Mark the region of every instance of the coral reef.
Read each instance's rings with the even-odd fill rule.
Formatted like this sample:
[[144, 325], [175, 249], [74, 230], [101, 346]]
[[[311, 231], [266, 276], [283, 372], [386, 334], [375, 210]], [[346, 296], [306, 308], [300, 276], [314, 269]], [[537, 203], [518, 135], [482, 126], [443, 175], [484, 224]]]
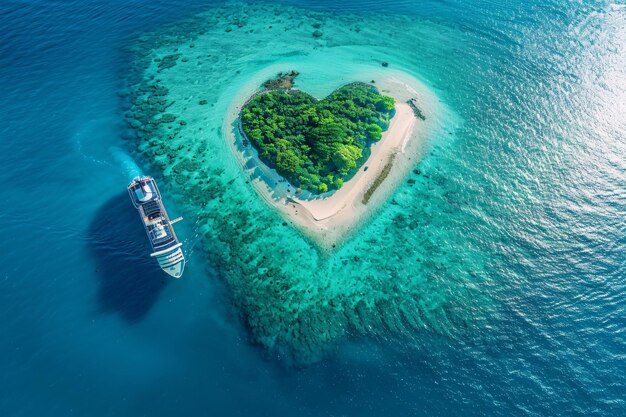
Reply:
[[[202, 251], [225, 280], [254, 342], [295, 363], [309, 363], [318, 360], [338, 343], [352, 337], [372, 337], [381, 340], [411, 340], [422, 331], [445, 335], [468, 330], [468, 321], [480, 320], [489, 302], [480, 301], [483, 261], [461, 237], [458, 205], [465, 202], [452, 199], [455, 184], [429, 162], [421, 162], [419, 173], [411, 176], [415, 183], [398, 190], [385, 208], [356, 238], [336, 247], [332, 253], [324, 253], [267, 207], [249, 186], [250, 179], [233, 163], [225, 139], [223, 120], [235, 80], [239, 82], [273, 62], [325, 48], [362, 44], [385, 47], [391, 37], [401, 45], [415, 45], [414, 39], [395, 29], [411, 22], [400, 16], [327, 15], [323, 13], [264, 4], [229, 4], [141, 36], [131, 52], [134, 58], [126, 78], [127, 87], [120, 95], [130, 131], [129, 142], [139, 159], [151, 167], [150, 174], [162, 177], [163, 189], [182, 204], [190, 217], [195, 218]], [[310, 29], [323, 25], [327, 46], [312, 38]], [[389, 20], [385, 34], [378, 31], [380, 18]], [[366, 59], [376, 62], [393, 53], [388, 50], [384, 55]]]

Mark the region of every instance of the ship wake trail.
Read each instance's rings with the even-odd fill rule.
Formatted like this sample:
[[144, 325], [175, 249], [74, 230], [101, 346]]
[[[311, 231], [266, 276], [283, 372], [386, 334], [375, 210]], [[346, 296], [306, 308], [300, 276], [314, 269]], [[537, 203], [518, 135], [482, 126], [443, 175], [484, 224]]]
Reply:
[[[102, 117], [81, 124], [76, 131], [73, 138], [77, 152], [84, 158], [94, 163], [120, 168], [129, 183], [134, 178], [142, 175], [141, 170], [132, 158], [123, 148], [123, 146], [119, 140], [120, 134], [116, 121], [109, 117]], [[113, 146], [110, 146], [111, 142], [111, 138], [115, 138]]]
[[140, 168], [129, 154], [125, 152], [119, 147], [111, 147], [111, 153], [115, 159], [117, 163], [121, 168], [128, 181], [132, 181], [135, 177], [142, 176], [142, 173]]

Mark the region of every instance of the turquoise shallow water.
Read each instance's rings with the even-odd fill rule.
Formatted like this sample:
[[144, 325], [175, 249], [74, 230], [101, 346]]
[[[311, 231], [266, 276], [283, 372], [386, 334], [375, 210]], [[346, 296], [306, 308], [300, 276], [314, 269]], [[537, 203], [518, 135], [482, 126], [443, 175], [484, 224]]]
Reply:
[[[296, 415], [624, 415], [624, 318], [625, 97], [625, 8], [617, 3], [495, 3], [479, 2], [289, 3], [324, 21], [319, 51], [343, 44], [378, 45], [371, 57], [346, 55], [345, 72], [354, 61], [378, 63], [382, 58], [425, 82], [452, 112], [450, 127], [431, 139], [429, 152], [368, 225], [331, 255], [320, 253], [263, 206], [219, 145], [221, 115], [250, 74], [276, 63], [276, 56], [258, 59], [259, 52], [270, 50], [272, 38], [260, 46], [241, 44], [229, 51], [229, 39], [241, 39], [235, 29], [216, 38], [217, 59], [206, 61], [206, 80], [223, 80], [204, 93], [214, 106], [206, 113], [211, 162], [222, 167], [207, 173], [217, 185], [204, 216], [171, 176], [132, 151], [133, 135], [124, 127], [125, 84], [136, 60], [138, 40], [183, 28], [182, 36], [189, 34], [189, 17], [208, 12], [217, 23], [242, 12], [240, 7], [220, 16], [214, 4], [187, 6], [175, 2], [141, 3], [9, 3], [0, 19], [5, 41], [0, 48], [0, 79], [6, 88], [0, 99], [4, 123], [0, 130], [2, 262], [0, 273], [0, 412], [4, 415]], [[178, 229], [188, 249], [189, 264], [183, 281], [166, 280], [146, 256], [143, 233], [124, 192], [129, 177], [139, 170], [162, 178], [169, 214], [185, 214], [187, 219]], [[276, 35], [275, 44], [317, 53], [308, 28], [296, 26], [297, 43]], [[273, 267], [288, 287], [266, 291], [259, 278]], [[343, 294], [342, 315], [318, 302], [332, 298]], [[324, 83], [302, 75], [312, 90]], [[343, 302], [365, 299], [351, 311]], [[294, 304], [276, 303], [287, 292]], [[280, 58], [293, 65], [301, 55]], [[399, 255], [388, 256], [390, 247], [402, 249]], [[290, 322], [296, 313], [307, 320]], [[247, 214], [235, 205], [248, 204]], [[389, 33], [400, 47], [389, 44]]]

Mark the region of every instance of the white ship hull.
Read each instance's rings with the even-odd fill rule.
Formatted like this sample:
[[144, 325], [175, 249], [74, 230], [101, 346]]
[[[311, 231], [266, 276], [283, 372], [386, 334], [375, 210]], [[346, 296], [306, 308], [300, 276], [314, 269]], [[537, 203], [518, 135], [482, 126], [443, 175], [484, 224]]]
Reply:
[[143, 223], [153, 251], [150, 256], [155, 258], [164, 272], [175, 278], [181, 278], [185, 265], [184, 255], [181, 248], [182, 244], [178, 240], [173, 228], [172, 224], [181, 219], [170, 220], [161, 200], [161, 196], [155, 181], [150, 177], [136, 177], [127, 188], [134, 206], [136, 207]]
[[175, 278], [180, 278], [183, 273], [185, 265], [185, 261], [183, 253], [180, 247], [179, 247], [174, 250], [166, 253], [155, 256], [160, 266], [166, 273]]

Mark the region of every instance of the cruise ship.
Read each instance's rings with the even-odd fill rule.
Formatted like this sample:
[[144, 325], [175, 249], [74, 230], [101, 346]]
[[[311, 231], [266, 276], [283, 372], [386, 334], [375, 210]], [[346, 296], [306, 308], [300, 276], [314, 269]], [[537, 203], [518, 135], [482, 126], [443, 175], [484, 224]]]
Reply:
[[128, 191], [134, 206], [138, 210], [150, 242], [153, 251], [150, 256], [156, 258], [161, 268], [168, 274], [175, 278], [180, 278], [184, 272], [185, 262], [181, 244], [178, 240], [172, 225], [183, 218], [182, 217], [170, 221], [161, 199], [161, 195], [154, 179], [148, 176], [135, 178], [128, 186]]

